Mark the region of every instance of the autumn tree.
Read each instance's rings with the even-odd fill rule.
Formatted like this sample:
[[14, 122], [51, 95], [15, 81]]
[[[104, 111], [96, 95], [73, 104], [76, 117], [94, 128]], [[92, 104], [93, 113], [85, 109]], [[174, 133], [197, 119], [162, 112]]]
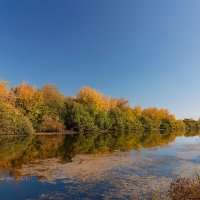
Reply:
[[198, 128], [197, 122], [193, 119], [192, 118], [190, 119], [184, 119], [183, 121], [185, 125], [185, 128], [188, 130], [197, 130]]
[[139, 106], [137, 106], [133, 108], [132, 111], [133, 115], [136, 117], [141, 116], [142, 112], [142, 108]]
[[43, 113], [41, 121], [39, 125], [38, 126], [38, 130], [44, 132], [59, 132], [63, 130], [64, 130], [64, 117], [65, 101], [65, 97], [60, 92], [57, 88], [56, 86], [49, 84], [45, 84], [40, 91], [41, 96], [42, 94], [43, 102]]
[[23, 83], [13, 88], [12, 89], [12, 90], [16, 98], [15, 105], [18, 109], [19, 108], [21, 112], [25, 115], [32, 121], [34, 128], [38, 129], [37, 128], [38, 124], [41, 122], [43, 113], [44, 103], [42, 95], [36, 87], [33, 87], [26, 82]]
[[61, 116], [64, 108], [65, 99], [64, 95], [62, 95], [56, 86], [51, 84], [47, 84], [42, 87], [41, 92], [43, 98], [44, 104], [45, 107], [46, 105], [47, 112], [50, 115]]
[[120, 131], [125, 130], [126, 126], [126, 117], [123, 111], [122, 111], [118, 108], [111, 108], [111, 110], [109, 112], [109, 116], [111, 123], [111, 130], [117, 131], [120, 130]]
[[77, 131], [91, 131], [96, 129], [94, 119], [87, 110], [84, 105], [70, 99], [68, 99], [65, 104], [66, 109], [65, 110], [65, 124], [66, 128], [70, 130], [71, 129]]
[[60, 132], [64, 130], [64, 123], [60, 120], [59, 116], [55, 116], [51, 117], [53, 116], [44, 115], [41, 122], [38, 125], [37, 130], [41, 132]]
[[22, 114], [15, 108], [11, 105], [7, 104], [0, 99], [0, 135], [13, 134], [18, 134], [22, 135], [26, 134], [31, 134], [33, 131], [32, 125], [28, 118]]
[[143, 124], [144, 122], [147, 129], [155, 130], [160, 128], [161, 123], [161, 119], [159, 115], [159, 111], [158, 109], [154, 107], [149, 107], [151, 108], [144, 109], [142, 112], [143, 120]]
[[77, 97], [77, 101], [86, 107], [91, 114], [91, 115], [95, 115], [104, 108], [104, 97], [101, 93], [96, 91], [96, 90], [89, 87], [84, 87], [80, 89], [76, 96]]
[[129, 106], [130, 108], [129, 104], [129, 101], [126, 99], [122, 97], [118, 99], [117, 98], [117, 102], [116, 107], [117, 107], [123, 111], [125, 111]]
[[0, 81], [0, 99], [5, 100], [6, 100], [6, 98], [8, 94], [8, 82], [4, 81]]
[[101, 130], [109, 130], [111, 127], [111, 119], [109, 117], [109, 113], [107, 111], [103, 110], [101, 111], [99, 111], [95, 118], [95, 125]]
[[[176, 120], [175, 116], [169, 113], [167, 109], [152, 107], [142, 110], [141, 106], [131, 107], [128, 101], [122, 97], [118, 99], [108, 97], [97, 91], [89, 87], [84, 87], [80, 89], [75, 97], [66, 97], [59, 91], [57, 87], [51, 84], [46, 84], [40, 89], [32, 86], [26, 82], [24, 82], [10, 89], [8, 83], [4, 81], [0, 81], [0, 95], [1, 107], [0, 114], [2, 127], [8, 127], [9, 130], [17, 130], [20, 132], [31, 132], [30, 130], [25, 131], [26, 127], [29, 127], [30, 123], [31, 122], [35, 130], [44, 132], [55, 131], [61, 131], [66, 128], [66, 129], [78, 131], [89, 131], [100, 130], [129, 131], [137, 129], [141, 129], [156, 130], [160, 129], [165, 130], [173, 130], [171, 129], [181, 130], [185, 129], [190, 130], [196, 130], [200, 128], [200, 121], [196, 121], [192, 119]], [[13, 116], [10, 115], [13, 111]]]
[[185, 122], [184, 124], [183, 120], [176, 120], [173, 128], [177, 130], [185, 130]]

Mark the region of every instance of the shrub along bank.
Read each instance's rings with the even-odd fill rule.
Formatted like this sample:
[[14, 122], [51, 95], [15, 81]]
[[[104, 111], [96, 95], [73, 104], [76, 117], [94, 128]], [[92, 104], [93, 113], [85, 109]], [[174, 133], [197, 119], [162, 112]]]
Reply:
[[65, 97], [54, 85], [48, 84], [39, 89], [25, 82], [13, 87], [9, 87], [8, 83], [4, 81], [0, 81], [0, 134], [28, 134], [34, 132], [59, 132], [64, 130], [83, 131], [93, 131], [102, 130], [119, 131], [144, 130], [156, 130], [160, 129], [165, 130], [186, 130], [196, 130], [200, 128], [200, 122], [192, 119], [176, 120], [175, 116], [166, 109], [160, 109], [153, 107], [142, 109], [140, 106], [132, 107], [126, 99], [122, 98], [110, 98], [95, 90], [89, 87], [82, 87], [74, 97]]

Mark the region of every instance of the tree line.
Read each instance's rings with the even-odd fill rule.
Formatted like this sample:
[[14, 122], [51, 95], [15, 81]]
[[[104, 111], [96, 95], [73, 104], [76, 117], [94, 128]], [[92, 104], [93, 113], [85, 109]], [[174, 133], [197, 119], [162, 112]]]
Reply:
[[127, 99], [121, 98], [110, 98], [95, 90], [89, 87], [84, 87], [79, 90], [75, 96], [64, 96], [55, 85], [49, 84], [45, 84], [41, 89], [30, 85], [29, 83], [25, 82], [13, 87], [9, 86], [8, 82], [4, 81], [0, 81], [0, 134], [27, 134], [35, 132], [60, 132], [66, 130], [81, 132], [95, 131], [99, 130], [106, 131], [120, 131], [143, 130], [182, 130], [186, 129], [191, 130], [196, 130], [200, 128], [200, 120], [196, 121], [192, 119], [176, 120], [175, 116], [166, 109], [160, 109], [153, 107], [143, 109], [139, 106], [131, 107]]

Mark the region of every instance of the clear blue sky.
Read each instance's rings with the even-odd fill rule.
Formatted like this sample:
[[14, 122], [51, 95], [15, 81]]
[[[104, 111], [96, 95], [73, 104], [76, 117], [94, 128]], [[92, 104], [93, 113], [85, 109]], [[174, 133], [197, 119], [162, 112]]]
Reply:
[[130, 100], [131, 105], [139, 105], [143, 107], [154, 106], [167, 108], [179, 118], [190, 117], [196, 118], [200, 117], [200, 0], [96, 0], [0, 0], [0, 79], [9, 80], [12, 86], [25, 80], [39, 87], [47, 82], [56, 84], [65, 95], [74, 95], [81, 86], [89, 85], [111, 97], [117, 97], [124, 96]]

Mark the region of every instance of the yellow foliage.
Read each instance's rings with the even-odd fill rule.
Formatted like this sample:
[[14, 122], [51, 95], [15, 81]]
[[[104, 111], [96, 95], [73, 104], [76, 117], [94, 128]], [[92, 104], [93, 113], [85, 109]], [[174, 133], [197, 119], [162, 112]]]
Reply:
[[102, 93], [96, 91], [96, 90], [89, 87], [85, 87], [81, 88], [77, 94], [77, 100], [82, 103], [86, 105], [92, 106], [93, 107], [97, 110], [102, 110], [104, 107], [104, 98], [103, 94], [100, 94]]
[[37, 91], [37, 88], [33, 87], [26, 82], [23, 83], [15, 87], [14, 90], [17, 97], [23, 101], [24, 99], [24, 101], [31, 100], [33, 99]]
[[175, 116], [171, 114], [168, 113], [170, 112], [166, 109], [162, 109], [164, 108], [159, 109], [155, 107], [149, 107], [151, 108], [144, 109], [142, 112], [143, 115], [148, 117], [152, 119], [162, 119], [167, 118], [171, 120], [172, 121], [176, 120], [175, 119]]
[[135, 117], [133, 114], [133, 109], [131, 107], [127, 107], [129, 108], [126, 108], [125, 113], [128, 119], [131, 120]]
[[64, 129], [64, 125], [62, 121], [58, 118], [60, 117], [53, 118], [49, 116], [48, 116], [44, 117], [44, 118], [41, 124], [39, 125], [38, 130], [42, 132], [59, 132], [63, 130]]
[[112, 108], [116, 107], [117, 105], [117, 100], [116, 99], [112, 99], [110, 98], [104, 97], [104, 108], [107, 112], [108, 111]]
[[117, 99], [109, 98], [105, 96], [101, 93], [97, 91], [96, 90], [89, 87], [84, 87], [80, 89], [76, 96], [78, 101], [79, 102], [90, 107], [91, 106], [98, 111], [103, 110], [109, 111], [111, 108], [116, 107], [119, 102]]
[[63, 109], [64, 105], [65, 98], [64, 97], [59, 91], [56, 86], [49, 84], [47, 84], [43, 86], [40, 92], [41, 92], [42, 95], [46, 106], [50, 109], [50, 112], [54, 112], [55, 114], [55, 110], [59, 111]]
[[0, 81], [0, 98], [4, 100], [8, 94], [8, 82], [4, 81]]
[[117, 107], [123, 110], [126, 110], [129, 106], [129, 101], [126, 99], [122, 97], [118, 99], [117, 100]]
[[32, 86], [25, 82], [17, 86], [12, 89], [16, 98], [16, 101], [17, 107], [21, 107], [23, 111], [33, 111], [43, 103], [43, 99], [42, 95], [36, 87], [32, 87]]
[[132, 112], [134, 115], [135, 116], [140, 116], [142, 113], [142, 108], [139, 106], [137, 106], [133, 108]]

